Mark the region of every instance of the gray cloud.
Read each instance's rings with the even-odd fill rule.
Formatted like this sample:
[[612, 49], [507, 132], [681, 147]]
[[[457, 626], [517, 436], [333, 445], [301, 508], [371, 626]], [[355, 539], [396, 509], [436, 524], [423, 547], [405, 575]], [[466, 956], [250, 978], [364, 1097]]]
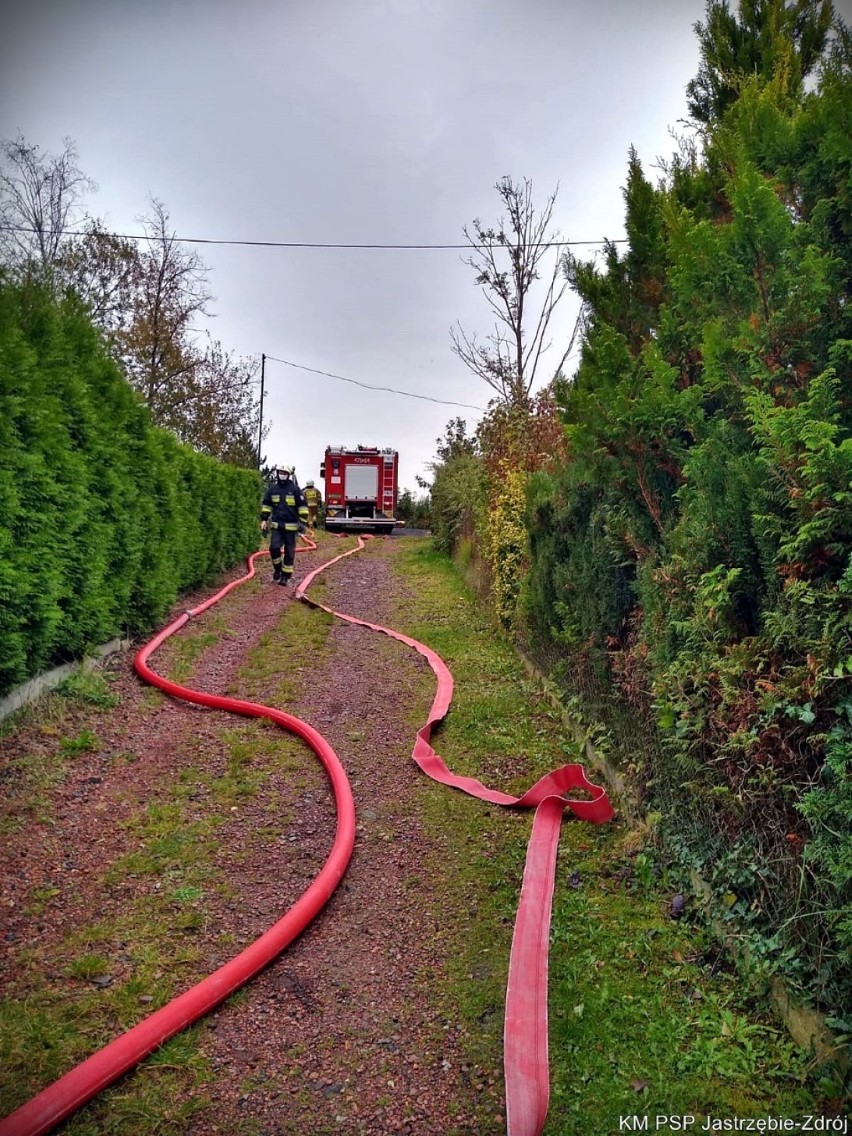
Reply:
[[[531, 178], [539, 198], [561, 185], [553, 222], [567, 239], [621, 238], [627, 150], [635, 145], [646, 169], [674, 148], [668, 132], [685, 113], [684, 87], [697, 70], [698, 48], [691, 25], [704, 14], [704, 0], [434, 0], [251, 2], [197, 0], [34, 2], [8, 20], [0, 50], [0, 132], [56, 150], [67, 134], [77, 142], [82, 168], [100, 184], [87, 206], [118, 231], [135, 232], [149, 192], [165, 201], [178, 235], [226, 239], [316, 242], [460, 243], [463, 224], [497, 217], [496, 181], [505, 174]], [[238, 354], [274, 355], [374, 385], [401, 388], [440, 399], [485, 405], [489, 393], [450, 352], [449, 328], [458, 318], [467, 329], [488, 333], [488, 312], [458, 251], [275, 249], [202, 246], [216, 300], [209, 331]], [[413, 489], [449, 419], [460, 414], [473, 424], [476, 413], [361, 388], [270, 362], [265, 415], [274, 424], [265, 448], [270, 459], [293, 459], [302, 478], [315, 477], [326, 443], [393, 445], [400, 450], [402, 482]], [[577, 304], [568, 297], [553, 335], [556, 360], [572, 326]]]

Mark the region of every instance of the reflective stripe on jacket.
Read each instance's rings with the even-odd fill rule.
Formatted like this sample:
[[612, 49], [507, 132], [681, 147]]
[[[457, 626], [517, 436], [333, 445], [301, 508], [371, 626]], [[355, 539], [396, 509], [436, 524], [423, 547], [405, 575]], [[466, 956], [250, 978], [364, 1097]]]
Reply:
[[290, 531], [297, 530], [300, 523], [304, 523], [308, 515], [307, 503], [297, 484], [291, 478], [283, 481], [276, 479], [267, 486], [261, 505], [261, 520], [268, 520], [271, 528], [280, 528]]

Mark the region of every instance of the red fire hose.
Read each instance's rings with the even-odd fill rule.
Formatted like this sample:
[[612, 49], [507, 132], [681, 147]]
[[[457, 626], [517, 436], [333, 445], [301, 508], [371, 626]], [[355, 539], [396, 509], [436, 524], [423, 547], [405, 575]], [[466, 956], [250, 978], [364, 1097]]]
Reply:
[[[449, 711], [454, 681], [444, 661], [429, 647], [401, 633], [332, 610], [304, 595], [306, 589], [325, 565], [308, 574], [296, 590], [296, 597], [341, 619], [385, 634], [410, 646], [426, 658], [437, 678], [437, 690], [426, 724], [418, 731], [412, 757], [421, 769], [433, 779], [491, 803], [536, 809], [527, 855], [510, 956], [504, 1023], [504, 1065], [508, 1136], [539, 1136], [544, 1125], [549, 1101], [548, 1020], [547, 1001], [549, 934], [557, 848], [563, 812], [568, 807], [577, 817], [597, 824], [610, 821], [614, 812], [605, 790], [589, 781], [581, 764], [566, 764], [541, 778], [519, 798], [486, 787], [476, 779], [452, 773], [430, 745], [431, 730]], [[591, 799], [573, 800], [568, 794], [579, 788]]]
[[[357, 546], [314, 569], [296, 589], [296, 597], [341, 619], [383, 633], [414, 648], [426, 658], [437, 678], [437, 690], [427, 723], [418, 731], [412, 757], [424, 772], [436, 780], [489, 802], [510, 806], [536, 808], [511, 951], [504, 1028], [504, 1058], [508, 1136], [539, 1136], [546, 1117], [549, 1092], [547, 1044], [547, 975], [549, 930], [557, 843], [563, 810], [569, 807], [578, 817], [600, 824], [610, 819], [613, 811], [604, 790], [588, 781], [581, 765], [568, 764], [542, 778], [520, 798], [489, 789], [474, 779], [453, 774], [430, 746], [431, 730], [448, 712], [454, 684], [448, 668], [433, 650], [405, 635], [330, 609], [305, 596], [306, 589], [319, 572], [365, 546], [361, 537]], [[324, 738], [308, 724], [286, 713], [258, 704], [199, 692], [162, 678], [149, 668], [146, 661], [162, 642], [255, 574], [254, 562], [264, 551], [250, 556], [248, 573], [169, 625], [139, 651], [133, 664], [142, 678], [179, 699], [252, 717], [264, 717], [302, 738], [314, 750], [328, 773], [337, 807], [337, 829], [333, 847], [320, 873], [295, 904], [268, 931], [228, 963], [71, 1070], [0, 1123], [0, 1136], [43, 1136], [179, 1031], [202, 1017], [272, 962], [304, 929], [325, 905], [346, 871], [354, 847], [355, 814], [351, 789], [340, 761]], [[579, 787], [592, 798], [574, 801], [564, 794]]]
[[190, 702], [247, 716], [266, 718], [303, 739], [314, 750], [328, 773], [337, 808], [337, 829], [332, 849], [318, 876], [279, 921], [232, 960], [75, 1067], [0, 1123], [0, 1136], [42, 1136], [162, 1045], [165, 1041], [210, 1011], [272, 962], [290, 942], [297, 937], [325, 905], [346, 871], [354, 847], [355, 817], [353, 796], [345, 771], [329, 743], [306, 722], [267, 706], [199, 692], [162, 678], [149, 668], [147, 660], [162, 642], [255, 574], [254, 561], [266, 552], [258, 552], [249, 557], [249, 571], [202, 604], [180, 616], [139, 651], [133, 663], [141, 677], [171, 695]]

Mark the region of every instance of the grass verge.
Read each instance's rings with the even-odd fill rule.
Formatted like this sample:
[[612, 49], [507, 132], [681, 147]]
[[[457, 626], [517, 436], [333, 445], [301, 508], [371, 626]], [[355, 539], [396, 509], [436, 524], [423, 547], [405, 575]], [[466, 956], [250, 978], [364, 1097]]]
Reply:
[[[671, 894], [652, 872], [636, 836], [619, 820], [600, 828], [565, 819], [561, 841], [551, 935], [550, 980], [551, 1107], [545, 1132], [551, 1136], [618, 1133], [621, 1117], [679, 1115], [755, 1118], [769, 1115], [791, 1117], [832, 1110], [833, 1082], [817, 1080], [811, 1055], [800, 1051], [697, 928], [670, 916]], [[476, 606], [451, 562], [422, 541], [406, 541], [394, 563], [413, 593], [393, 625], [436, 649], [451, 669], [456, 684], [452, 709], [433, 743], [450, 767], [515, 794], [564, 760], [581, 760], [574, 744], [531, 683], [511, 648], [499, 639]], [[470, 1060], [488, 1066], [500, 1048], [508, 955], [530, 818], [488, 806], [438, 786], [427, 797], [427, 823], [443, 855], [428, 867], [444, 876], [447, 894], [442, 919], [452, 921], [460, 952], [446, 975], [443, 996], [463, 1017]]]

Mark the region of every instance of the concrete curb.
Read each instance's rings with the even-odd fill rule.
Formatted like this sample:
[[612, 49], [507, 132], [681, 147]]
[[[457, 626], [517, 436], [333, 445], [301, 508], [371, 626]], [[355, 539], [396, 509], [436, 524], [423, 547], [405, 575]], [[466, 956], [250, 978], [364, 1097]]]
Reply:
[[76, 673], [93, 669], [101, 659], [130, 647], [130, 640], [116, 638], [100, 646], [92, 648], [91, 652], [82, 659], [64, 664], [36, 676], [15, 688], [0, 700], [0, 722], [25, 705], [34, 701], [46, 691], [54, 688]]
[[570, 716], [562, 702], [557, 688], [517, 646], [517, 653], [526, 670], [559, 715], [563, 724], [572, 734], [576, 742], [583, 746], [585, 761], [604, 776], [621, 812], [633, 823], [644, 820], [644, 814], [638, 801], [620, 772], [595, 748], [586, 731], [577, 721]]

